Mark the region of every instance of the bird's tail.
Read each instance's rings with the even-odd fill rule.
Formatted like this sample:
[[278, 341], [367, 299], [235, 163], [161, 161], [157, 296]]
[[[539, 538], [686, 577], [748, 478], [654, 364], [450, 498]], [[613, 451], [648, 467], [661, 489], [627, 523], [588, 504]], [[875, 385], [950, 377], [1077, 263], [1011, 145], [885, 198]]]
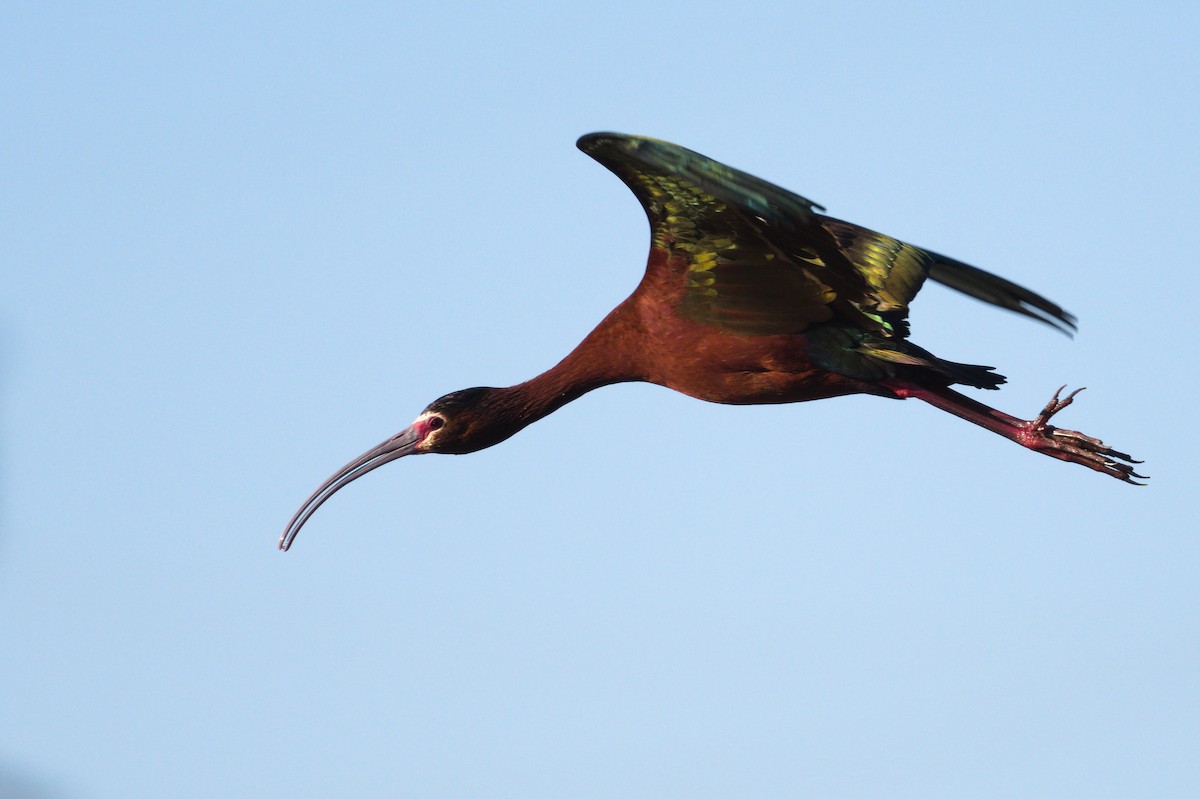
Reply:
[[1077, 326], [1075, 317], [1060, 306], [1032, 291], [999, 276], [939, 254], [930, 252], [933, 260], [929, 268], [929, 277], [942, 284], [980, 300], [1027, 316], [1049, 325], [1069, 335], [1073, 333]]
[[979, 388], [994, 389], [1005, 382], [1005, 377], [995, 372], [992, 367], [960, 363], [942, 359], [906, 339], [884, 338], [860, 329], [839, 325], [815, 326], [803, 337], [809, 356], [818, 367], [855, 379], [876, 383], [891, 378], [908, 377], [922, 384], [961, 384]]
[[952, 383], [970, 386], [983, 389], [996, 389], [1007, 380], [1005, 376], [994, 371], [994, 367], [960, 363], [939, 358], [928, 351], [908, 341], [892, 341], [877, 340], [863, 343], [856, 351], [873, 359], [902, 366], [916, 367], [926, 372], [932, 371]]

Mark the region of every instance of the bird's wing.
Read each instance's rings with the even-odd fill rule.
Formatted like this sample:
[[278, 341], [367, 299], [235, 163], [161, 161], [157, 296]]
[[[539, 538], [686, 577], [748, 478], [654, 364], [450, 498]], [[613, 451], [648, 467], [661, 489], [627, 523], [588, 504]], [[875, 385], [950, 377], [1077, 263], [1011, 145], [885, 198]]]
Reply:
[[582, 137], [577, 145], [623, 180], [643, 205], [652, 228], [652, 246], [666, 251], [686, 266], [687, 286], [681, 312], [690, 318], [743, 334], [759, 335], [801, 332], [816, 323], [834, 319], [887, 336], [897, 333], [890, 317], [902, 319], [903, 297], [915, 294], [914, 280], [892, 276], [920, 268], [911, 260], [866, 259], [861, 266], [846, 255], [834, 234], [824, 227], [812, 201], [680, 146], [652, 139], [601, 132]]
[[1050, 300], [1009, 280], [956, 260], [839, 219], [818, 216], [821, 225], [833, 235], [840, 249], [856, 266], [876, 291], [879, 300], [878, 311], [885, 314], [891, 311], [903, 312], [919, 290], [926, 277], [980, 300], [1040, 321], [1068, 334], [1076, 328], [1075, 317]]
[[902, 336], [907, 334], [906, 316], [909, 304], [919, 291], [936, 260], [933, 253], [857, 225], [833, 218], [818, 215], [819, 224], [832, 235], [839, 249], [871, 286], [873, 303], [872, 310], [887, 319]]
[[929, 269], [929, 278], [980, 300], [1031, 318], [1049, 325], [1069, 335], [1077, 328], [1077, 318], [1057, 304], [1036, 293], [1002, 277], [939, 254], [930, 252], [933, 259]]

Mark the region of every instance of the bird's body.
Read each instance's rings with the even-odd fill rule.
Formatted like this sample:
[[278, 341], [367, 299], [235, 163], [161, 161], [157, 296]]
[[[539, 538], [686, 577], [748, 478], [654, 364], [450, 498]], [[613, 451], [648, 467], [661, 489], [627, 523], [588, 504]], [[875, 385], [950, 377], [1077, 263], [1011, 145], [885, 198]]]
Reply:
[[477, 388], [451, 393], [430, 404], [410, 427], [339, 470], [298, 510], [279, 542], [285, 550], [306, 520], [333, 492], [370, 470], [404, 455], [431, 452], [463, 454], [492, 446], [592, 389], [619, 382], [646, 381], [707, 401], [732, 404], [790, 403], [853, 394], [918, 398], [1037, 451], [1133, 482], [1132, 459], [1092, 438], [1048, 425], [1049, 418], [1072, 401], [1057, 395], [1032, 422], [1011, 417], [949, 389], [953, 383], [994, 390], [1005, 380], [989, 367], [944, 361], [908, 340], [907, 308], [927, 276], [982, 300], [1070, 331], [1075, 319], [1052, 302], [1003, 278], [818, 212], [810, 201], [684, 148], [657, 140], [613, 134], [592, 134], [579, 140], [579, 147], [614, 172], [630, 187], [647, 212], [651, 226], [651, 247], [644, 276], [638, 287], [556, 366], [526, 382], [506, 388]]
[[661, 385], [698, 399], [724, 404], [767, 404], [796, 402], [857, 393], [893, 394], [884, 387], [820, 368], [810, 357], [804, 335], [778, 334], [748, 337], [684, 317], [674, 311], [683, 300], [679, 277], [687, 264], [659, 249], [652, 250], [645, 276], [633, 294], [613, 310], [578, 347], [553, 369], [509, 390], [521, 394], [523, 401], [536, 404], [539, 397], [556, 396], [560, 383], [573, 399], [583, 392], [570, 392], [565, 385], [592, 388], [619, 382], [640, 381]]

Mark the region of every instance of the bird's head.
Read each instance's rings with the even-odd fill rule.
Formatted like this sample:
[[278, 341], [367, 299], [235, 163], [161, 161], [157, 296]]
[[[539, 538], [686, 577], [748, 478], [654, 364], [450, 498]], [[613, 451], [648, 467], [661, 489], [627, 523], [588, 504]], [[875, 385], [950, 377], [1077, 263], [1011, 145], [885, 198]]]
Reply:
[[410, 426], [359, 456], [333, 474], [305, 501], [286, 527], [279, 541], [279, 549], [287, 550], [304, 524], [329, 497], [354, 480], [383, 465], [406, 455], [430, 453], [465, 454], [481, 450], [503, 441], [518, 430], [521, 426], [508, 423], [507, 405], [499, 401], [504, 395], [501, 389], [478, 387], [453, 392], [434, 401], [421, 412]]

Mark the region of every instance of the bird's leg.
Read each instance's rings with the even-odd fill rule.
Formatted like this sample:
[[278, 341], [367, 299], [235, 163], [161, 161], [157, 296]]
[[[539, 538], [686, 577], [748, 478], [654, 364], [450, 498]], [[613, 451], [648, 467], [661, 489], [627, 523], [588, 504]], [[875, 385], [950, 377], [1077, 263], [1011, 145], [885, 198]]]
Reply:
[[1134, 478], [1147, 479], [1134, 471], [1133, 465], [1141, 462], [1106, 445], [1100, 440], [1075, 431], [1056, 428], [1048, 423], [1053, 416], [1071, 404], [1081, 388], [1060, 399], [1061, 387], [1034, 420], [1023, 420], [1004, 413], [950, 389], [896, 383], [888, 386], [902, 398], [914, 397], [1005, 437], [1027, 448], [1058, 459], [1083, 465], [1129, 483], [1139, 484]]

